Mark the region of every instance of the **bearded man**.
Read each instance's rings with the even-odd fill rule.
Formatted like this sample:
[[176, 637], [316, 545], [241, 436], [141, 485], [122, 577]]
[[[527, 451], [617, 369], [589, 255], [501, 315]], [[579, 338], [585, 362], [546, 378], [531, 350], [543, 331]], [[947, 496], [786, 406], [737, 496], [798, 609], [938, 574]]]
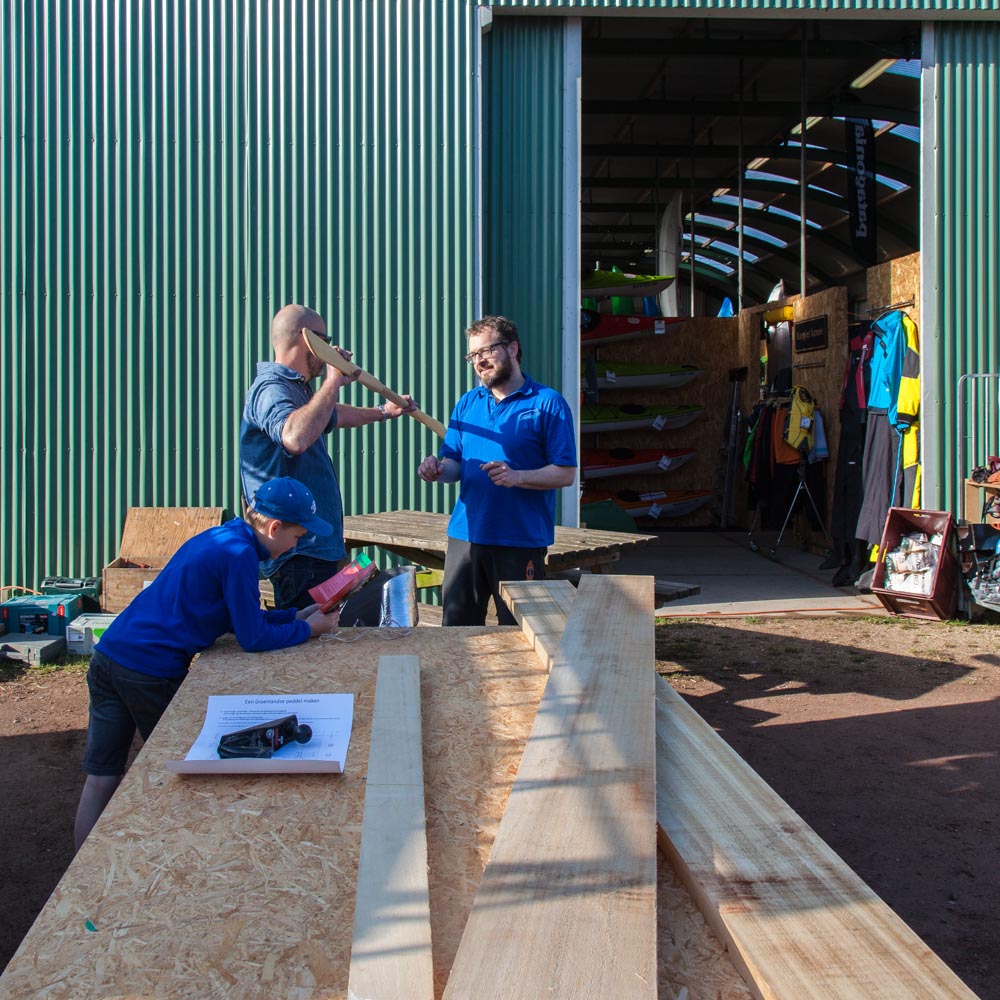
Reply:
[[577, 464], [575, 437], [569, 405], [558, 392], [537, 382], [521, 370], [523, 350], [515, 324], [501, 316], [486, 316], [466, 329], [469, 350], [465, 357], [482, 383], [461, 397], [452, 413], [440, 454], [424, 458], [417, 473], [426, 482], [460, 483], [460, 493], [449, 522], [443, 587], [443, 625], [484, 625], [489, 599], [493, 597], [499, 624], [512, 625], [517, 622], [499, 594], [501, 580], [544, 579], [546, 550], [554, 539], [556, 490], [573, 483]]

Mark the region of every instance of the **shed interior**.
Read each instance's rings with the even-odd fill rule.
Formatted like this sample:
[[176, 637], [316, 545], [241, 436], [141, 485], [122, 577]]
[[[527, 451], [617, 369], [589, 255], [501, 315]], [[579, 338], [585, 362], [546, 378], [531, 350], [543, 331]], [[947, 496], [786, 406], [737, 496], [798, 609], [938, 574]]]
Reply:
[[[829, 19], [693, 19], [619, 17], [583, 19], [581, 268], [616, 267], [633, 274], [657, 274], [657, 227], [675, 195], [680, 199], [681, 234], [677, 301], [680, 314], [714, 315], [727, 295], [737, 308], [766, 301], [775, 285], [783, 279], [787, 293], [800, 292], [801, 217], [805, 208], [806, 293], [844, 284], [853, 303], [866, 301], [865, 268], [919, 251], [919, 163], [920, 27], [917, 21]], [[877, 242], [874, 260], [860, 260], [850, 232], [847, 192], [854, 178], [845, 134], [847, 118], [872, 120], [875, 136]], [[807, 138], [803, 165], [801, 143], [803, 111]], [[740, 172], [743, 213], [740, 242]]]

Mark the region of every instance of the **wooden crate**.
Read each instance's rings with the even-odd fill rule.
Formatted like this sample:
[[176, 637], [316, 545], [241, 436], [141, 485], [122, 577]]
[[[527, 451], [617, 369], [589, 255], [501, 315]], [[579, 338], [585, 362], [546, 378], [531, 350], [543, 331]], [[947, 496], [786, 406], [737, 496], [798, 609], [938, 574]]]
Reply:
[[225, 507], [130, 507], [127, 514], [118, 557], [102, 570], [102, 610], [111, 613], [120, 613], [145, 585], [154, 579], [181, 545], [191, 537], [227, 519]]

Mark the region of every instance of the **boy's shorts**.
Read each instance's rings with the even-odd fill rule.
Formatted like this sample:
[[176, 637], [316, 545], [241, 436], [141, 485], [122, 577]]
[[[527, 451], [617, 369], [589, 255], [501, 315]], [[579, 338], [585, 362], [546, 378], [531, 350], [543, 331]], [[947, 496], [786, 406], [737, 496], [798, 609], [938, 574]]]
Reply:
[[82, 768], [85, 773], [97, 776], [117, 776], [123, 774], [136, 728], [146, 741], [184, 678], [170, 679], [148, 675], [126, 668], [95, 649], [92, 655], [87, 676], [90, 699], [88, 735]]

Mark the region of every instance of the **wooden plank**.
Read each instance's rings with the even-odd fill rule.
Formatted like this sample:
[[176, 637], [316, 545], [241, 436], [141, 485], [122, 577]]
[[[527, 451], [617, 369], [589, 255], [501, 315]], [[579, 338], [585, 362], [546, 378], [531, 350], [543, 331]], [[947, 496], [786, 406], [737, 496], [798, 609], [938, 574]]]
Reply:
[[696, 713], [662, 678], [657, 677], [657, 806], [661, 847], [757, 998], [824, 1000], [911, 1000], [915, 997], [974, 999], [974, 995], [944, 963]]
[[514, 581], [501, 583], [501, 595], [520, 626], [523, 633], [544, 664], [547, 670], [551, 670], [576, 594], [576, 589], [569, 580], [546, 580], [542, 581]]
[[543, 996], [656, 998], [657, 993], [655, 824], [653, 670], [652, 578], [598, 575], [581, 581], [459, 949], [445, 991], [446, 1000]]
[[[448, 515], [421, 511], [402, 510], [373, 514], [348, 516], [344, 518], [344, 536], [348, 548], [376, 545], [425, 565], [442, 565], [447, 545]], [[573, 528], [556, 526], [554, 542], [548, 549], [546, 564], [553, 572], [573, 566], [591, 566], [618, 560], [623, 551], [657, 543], [659, 538], [654, 535]]]
[[[809, 998], [813, 1000], [884, 997], [890, 1000], [921, 996], [973, 998], [956, 976], [702, 719], [661, 677], [656, 678], [657, 805], [660, 846], [753, 992], [758, 998]], [[560, 614], [568, 616], [570, 595], [555, 590], [556, 581], [509, 584], [508, 604], [537, 650], [560, 631]]]
[[656, 597], [666, 602], [700, 594], [700, 585], [678, 582], [655, 578], [655, 593]]
[[349, 1000], [430, 1000], [434, 997], [422, 756], [419, 659], [413, 655], [379, 657], [363, 818], [348, 990]]

